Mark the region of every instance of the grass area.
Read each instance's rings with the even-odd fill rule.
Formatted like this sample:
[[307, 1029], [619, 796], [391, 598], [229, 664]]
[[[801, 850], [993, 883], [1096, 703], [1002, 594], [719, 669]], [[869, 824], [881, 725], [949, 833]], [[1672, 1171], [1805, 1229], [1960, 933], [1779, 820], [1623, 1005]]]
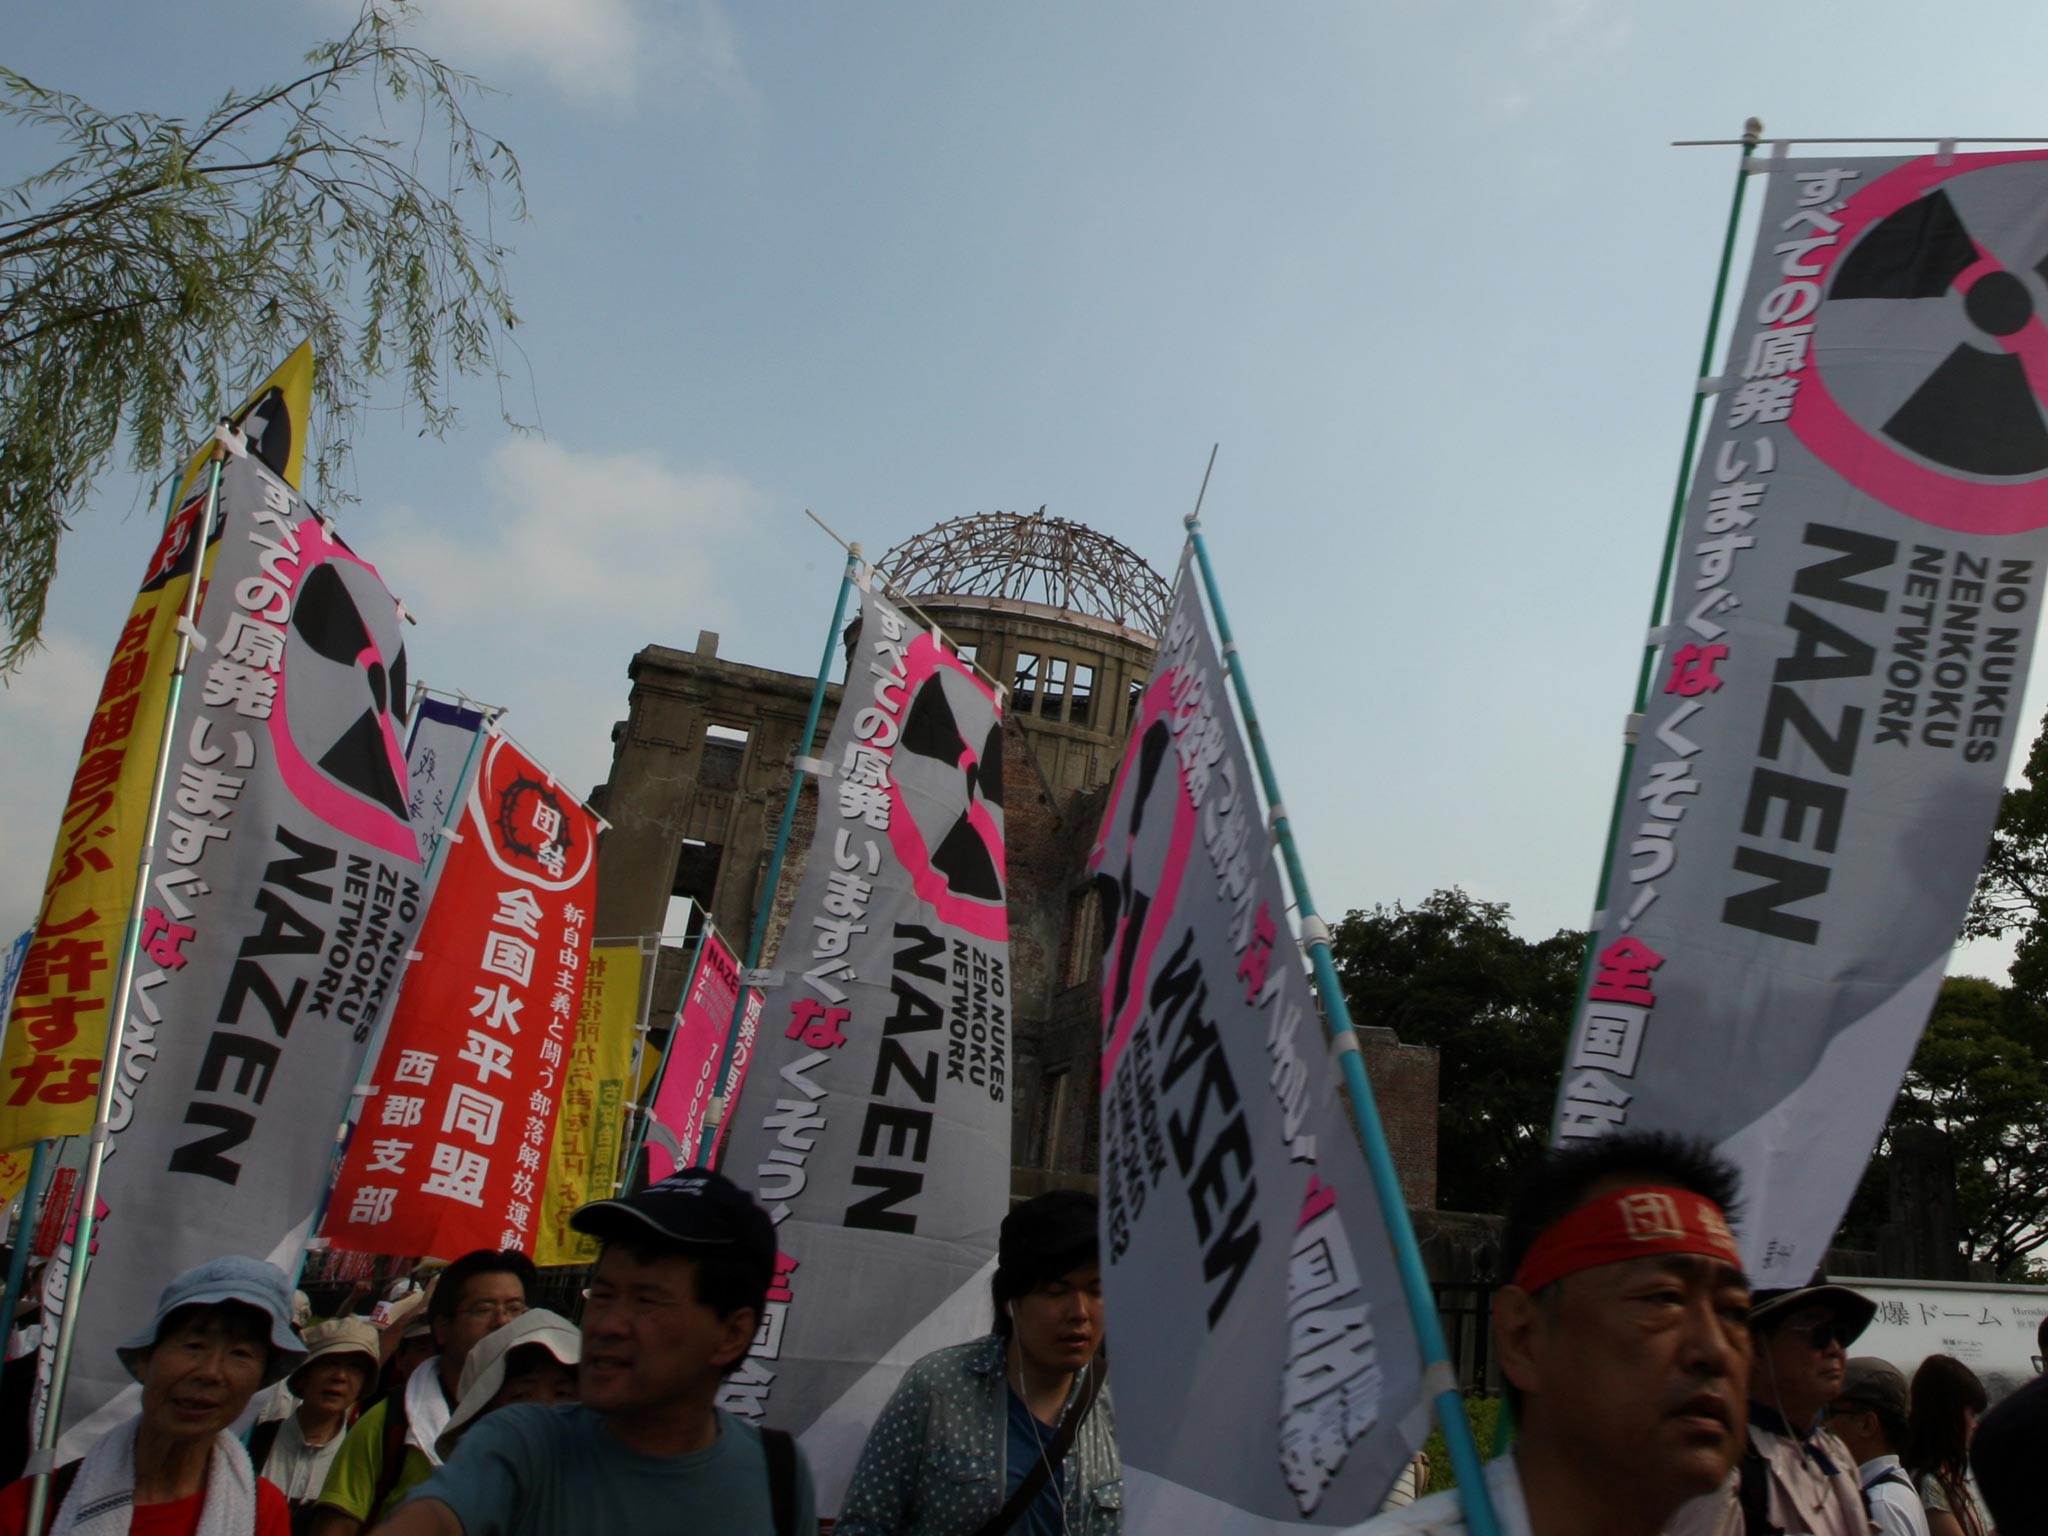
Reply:
[[[1500, 1397], [1467, 1396], [1465, 1406], [1481, 1458], [1490, 1459], [1493, 1453], [1495, 1432], [1504, 1402]], [[1455, 1487], [1456, 1479], [1440, 1425], [1432, 1429], [1424, 1448], [1430, 1464], [1429, 1492], [1433, 1493]]]

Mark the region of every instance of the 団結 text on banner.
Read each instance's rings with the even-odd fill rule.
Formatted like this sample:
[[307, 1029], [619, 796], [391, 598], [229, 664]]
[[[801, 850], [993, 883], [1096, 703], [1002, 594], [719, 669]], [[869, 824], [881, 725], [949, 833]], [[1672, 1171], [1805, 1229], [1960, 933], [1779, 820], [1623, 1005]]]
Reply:
[[597, 1242], [570, 1229], [569, 1216], [586, 1201], [611, 1197], [621, 1168], [635, 1034], [643, 1015], [643, 979], [648, 968], [638, 940], [594, 944], [591, 949], [572, 1048], [569, 1052], [533, 1259], [542, 1266], [591, 1263], [597, 1256]]
[[594, 898], [597, 819], [506, 736], [493, 733], [470, 783], [460, 841], [446, 854], [400, 1002], [390, 1026], [323, 1228], [336, 1249], [451, 1256], [479, 1248], [534, 1250], [542, 1205], [541, 1195], [590, 952], [589, 916]]
[[1198, 1533], [1337, 1529], [1370, 1518], [1428, 1430], [1419, 1354], [1378, 1200], [1340, 1098], [1325, 1087], [1324, 1032], [1294, 936], [1256, 787], [1188, 553], [1091, 860], [1104, 946], [1101, 1124], [1105, 1307], [1112, 1322], [1128, 1527]]
[[175, 1273], [226, 1252], [294, 1262], [330, 1168], [332, 1128], [340, 1123], [368, 1037], [393, 996], [421, 914], [420, 858], [405, 810], [405, 656], [400, 612], [375, 572], [256, 455], [228, 460], [220, 481], [220, 537], [188, 683], [181, 697], [126, 1032], [116, 1074], [95, 1249], [66, 1402], [66, 1446], [73, 1448], [132, 1405], [132, 1384], [112, 1351]]
[[1562, 1141], [1630, 1127], [1687, 1133], [1715, 1143], [1742, 1171], [1744, 1259], [1757, 1286], [1801, 1284], [1814, 1272], [1864, 1169], [1930, 1009], [1982, 860], [2016, 737], [2048, 549], [2048, 357], [2039, 271], [2048, 254], [2048, 152], [1770, 161], [1758, 244], [1684, 515], [1666, 632], [1630, 775], [1555, 1119]]
[[992, 689], [879, 592], [867, 591], [820, 785], [816, 830], [765, 998], [754, 1067], [734, 1111], [726, 1173], [757, 1195], [777, 1223], [780, 1268], [759, 1339], [720, 1393], [727, 1409], [796, 1432], [811, 1460], [821, 1511], [836, 1511], [876, 1406], [907, 1364], [911, 1334], [941, 1311], [945, 1343], [987, 1327], [987, 1270], [1009, 1193], [1009, 981], [1003, 850], [1001, 718]]
[[[0, 1148], [22, 1147], [38, 1139], [90, 1131], [112, 999], [141, 850], [177, 636], [194, 564], [194, 542], [208, 493], [210, 452], [197, 455], [184, 476], [185, 491], [157, 544], [103, 681], [60, 820], [32, 944], [0, 1057]], [[250, 448], [297, 489], [313, 360], [309, 343], [293, 354], [235, 416], [247, 428], [258, 406], [273, 402]], [[207, 559], [220, 540], [218, 522]]]

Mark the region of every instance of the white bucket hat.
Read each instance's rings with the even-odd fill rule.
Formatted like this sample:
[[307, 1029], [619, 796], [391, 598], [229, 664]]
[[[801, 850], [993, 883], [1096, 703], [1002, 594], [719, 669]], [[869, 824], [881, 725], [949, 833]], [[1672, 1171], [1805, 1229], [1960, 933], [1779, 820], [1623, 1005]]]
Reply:
[[527, 1311], [485, 1337], [473, 1347], [464, 1364], [458, 1383], [458, 1402], [435, 1448], [445, 1458], [462, 1429], [484, 1411], [505, 1383], [509, 1353], [522, 1346], [541, 1345], [557, 1362], [574, 1368], [580, 1361], [580, 1331], [563, 1316], [546, 1309], [535, 1308]]

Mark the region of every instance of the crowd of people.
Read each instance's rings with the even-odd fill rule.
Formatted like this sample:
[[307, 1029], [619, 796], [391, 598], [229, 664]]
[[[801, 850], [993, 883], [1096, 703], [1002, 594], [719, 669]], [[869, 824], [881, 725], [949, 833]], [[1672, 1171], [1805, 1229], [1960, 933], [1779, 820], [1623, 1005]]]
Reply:
[[[719, 1410], [717, 1388], [755, 1339], [776, 1265], [774, 1228], [763, 1208], [719, 1173], [690, 1168], [642, 1190], [582, 1207], [571, 1224], [600, 1244], [578, 1323], [534, 1304], [538, 1275], [520, 1253], [481, 1251], [453, 1261], [424, 1289], [316, 1325], [275, 1265], [231, 1255], [177, 1276], [118, 1356], [142, 1388], [137, 1414], [48, 1476], [42, 1532], [164, 1536], [571, 1536], [664, 1529], [785, 1536], [819, 1529], [810, 1472], [795, 1441]], [[1908, 1378], [1886, 1359], [1848, 1354], [1876, 1313], [1872, 1300], [1838, 1283], [1751, 1292], [1729, 1224], [1739, 1205], [1736, 1174], [1706, 1148], [1633, 1132], [1548, 1153], [1514, 1196], [1492, 1322], [1515, 1442], [1484, 1474], [1503, 1536], [2025, 1536], [2048, 1531], [2048, 1377], [2020, 1389], [1988, 1413], [1985, 1387], [1960, 1360], [1930, 1355]], [[1002, 1222], [989, 1331], [913, 1363], [869, 1433], [838, 1518], [838, 1536], [1112, 1536], [1126, 1528], [1092, 1195], [1060, 1190], [1017, 1205]], [[1391, 1509], [1362, 1528], [1370, 1536], [1461, 1536], [1470, 1526], [1453, 1489]], [[33, 1478], [0, 1489], [0, 1536], [29, 1531]]]

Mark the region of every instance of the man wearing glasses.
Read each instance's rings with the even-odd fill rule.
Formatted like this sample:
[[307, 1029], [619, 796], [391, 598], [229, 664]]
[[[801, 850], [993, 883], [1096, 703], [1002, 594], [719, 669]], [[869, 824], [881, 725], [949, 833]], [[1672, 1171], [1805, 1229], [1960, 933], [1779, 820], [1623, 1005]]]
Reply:
[[411, 1372], [402, 1395], [389, 1397], [365, 1414], [350, 1431], [329, 1473], [312, 1526], [313, 1536], [356, 1536], [431, 1474], [441, 1461], [433, 1445], [446, 1426], [458, 1397], [461, 1370], [475, 1344], [526, 1311], [537, 1275], [531, 1260], [517, 1251], [477, 1250], [451, 1263], [432, 1284], [426, 1310], [439, 1353]]
[[1871, 1528], [1858, 1480], [1856, 1458], [1836, 1435], [1819, 1426], [1822, 1412], [1844, 1389], [1848, 1345], [1863, 1333], [1876, 1313], [1874, 1301], [1846, 1287], [1823, 1283], [1754, 1294], [1750, 1322], [1755, 1344], [1748, 1413], [1748, 1444], [1736, 1471], [1737, 1506], [1744, 1532], [1812, 1533], [1816, 1536], [1869, 1536]]
[[814, 1495], [803, 1457], [788, 1436], [756, 1429], [715, 1406], [720, 1381], [745, 1355], [756, 1335], [777, 1261], [774, 1228], [766, 1212], [727, 1178], [693, 1167], [629, 1196], [583, 1206], [570, 1225], [604, 1244], [584, 1298], [579, 1404], [506, 1406], [475, 1423], [452, 1455], [379, 1529], [379, 1536], [605, 1536], [670, 1529], [747, 1536], [816, 1531]]

